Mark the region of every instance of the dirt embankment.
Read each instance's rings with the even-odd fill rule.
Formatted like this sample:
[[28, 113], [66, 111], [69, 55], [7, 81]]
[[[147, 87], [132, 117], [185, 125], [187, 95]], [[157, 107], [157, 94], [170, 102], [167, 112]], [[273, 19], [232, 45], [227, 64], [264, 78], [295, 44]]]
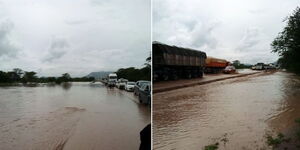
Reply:
[[250, 73], [245, 73], [227, 74], [222, 74], [206, 75], [202, 78], [189, 79], [185, 79], [174, 81], [166, 81], [158, 82], [154, 83], [153, 93], [157, 93], [169, 91], [182, 88], [199, 85], [202, 85], [210, 83], [224, 80], [229, 79], [243, 77], [252, 75], [266, 73], [264, 72], [248, 72]]

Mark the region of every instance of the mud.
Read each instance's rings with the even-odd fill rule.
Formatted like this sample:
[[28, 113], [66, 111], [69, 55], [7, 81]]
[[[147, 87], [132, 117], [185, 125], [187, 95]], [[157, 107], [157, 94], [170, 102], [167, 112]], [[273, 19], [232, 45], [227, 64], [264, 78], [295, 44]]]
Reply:
[[0, 87], [0, 149], [10, 150], [15, 150], [19, 149], [26, 150], [44, 149], [53, 150], [70, 149], [74, 150], [85, 149], [138, 149], [139, 145], [139, 133], [150, 121], [150, 109], [133, 101], [136, 97], [129, 93], [115, 89], [108, 89], [99, 83], [91, 85], [87, 83], [75, 83], [67, 88], [59, 86], [27, 87]]
[[283, 72], [265, 72], [267, 73], [233, 79], [202, 85], [155, 94], [153, 102], [153, 115], [154, 149], [184, 149], [195, 150], [203, 149], [204, 146], [220, 142], [219, 149], [232, 150], [239, 150], [244, 149], [248, 150], [259, 149], [272, 149], [266, 143], [266, 136], [270, 134], [277, 134], [295, 126], [294, 120], [300, 117], [300, 79], [295, 75]]

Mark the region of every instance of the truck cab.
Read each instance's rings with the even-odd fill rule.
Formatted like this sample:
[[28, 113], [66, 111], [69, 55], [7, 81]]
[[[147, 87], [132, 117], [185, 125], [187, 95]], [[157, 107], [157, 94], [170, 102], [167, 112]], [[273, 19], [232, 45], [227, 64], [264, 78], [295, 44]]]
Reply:
[[117, 79], [117, 74], [113, 73], [112, 73], [110, 74], [109, 74], [107, 79], [108, 79], [107, 83], [109, 87], [114, 87], [116, 85]]

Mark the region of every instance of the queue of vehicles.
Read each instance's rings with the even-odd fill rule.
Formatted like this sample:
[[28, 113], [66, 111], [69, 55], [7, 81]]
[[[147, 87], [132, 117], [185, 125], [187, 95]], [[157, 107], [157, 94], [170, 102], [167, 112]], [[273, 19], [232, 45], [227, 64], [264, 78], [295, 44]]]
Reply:
[[117, 74], [113, 73], [110, 73], [106, 78], [102, 79], [103, 83], [107, 86], [111, 88], [116, 87], [121, 90], [123, 90], [134, 93], [134, 95], [138, 97], [140, 103], [148, 105], [152, 104], [151, 103], [151, 82], [149, 81], [142, 80], [135, 82], [129, 81], [126, 79], [121, 78], [119, 79], [117, 78]]
[[153, 42], [153, 81], [164, 80], [175, 80], [179, 78], [193, 78], [202, 77], [204, 73], [219, 73], [223, 71], [225, 73], [234, 73], [235, 71], [234, 66], [231, 66], [229, 61], [222, 59], [207, 56], [205, 52], [188, 48], [167, 45], [162, 43], [157, 42]]
[[261, 63], [257, 63], [257, 64], [252, 66], [251, 69], [254, 70], [266, 70], [275, 69], [279, 66], [274, 65], [273, 63], [267, 64]]

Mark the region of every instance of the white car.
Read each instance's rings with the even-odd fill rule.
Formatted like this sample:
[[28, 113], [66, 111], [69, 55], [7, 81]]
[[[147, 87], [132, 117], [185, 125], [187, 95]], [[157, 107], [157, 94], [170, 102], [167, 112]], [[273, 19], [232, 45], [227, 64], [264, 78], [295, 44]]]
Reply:
[[116, 84], [116, 87], [120, 89], [125, 89], [126, 84], [128, 81], [129, 80], [125, 79], [121, 78], [123, 79], [119, 79]]
[[235, 73], [236, 71], [235, 67], [233, 66], [227, 66], [223, 71], [223, 73]]
[[131, 91], [132, 92], [134, 88], [135, 84], [135, 82], [127, 82], [125, 86], [125, 90], [127, 91]]

